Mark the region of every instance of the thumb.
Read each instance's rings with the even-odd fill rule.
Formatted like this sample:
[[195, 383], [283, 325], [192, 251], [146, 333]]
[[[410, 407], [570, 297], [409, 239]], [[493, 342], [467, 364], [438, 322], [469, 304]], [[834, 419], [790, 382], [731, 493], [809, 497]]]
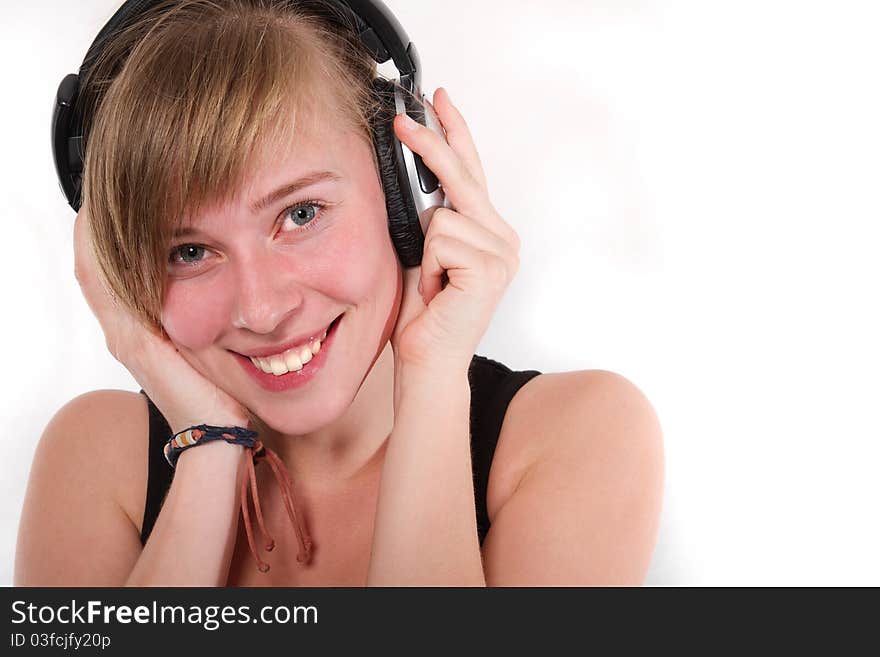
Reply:
[[426, 308], [419, 287], [421, 275], [421, 267], [417, 266], [403, 269], [402, 294], [398, 316], [394, 331], [394, 343], [396, 344], [402, 332], [410, 322], [421, 314]]

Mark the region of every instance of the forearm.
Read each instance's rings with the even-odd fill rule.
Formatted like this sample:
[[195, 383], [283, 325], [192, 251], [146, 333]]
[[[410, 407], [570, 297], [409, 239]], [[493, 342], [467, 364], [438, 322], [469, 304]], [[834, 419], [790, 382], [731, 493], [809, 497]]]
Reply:
[[149, 539], [127, 581], [126, 586], [225, 586], [237, 532], [240, 499], [238, 494], [245, 463], [245, 449], [220, 441], [187, 450], [181, 454], [170, 489]]
[[470, 391], [466, 371], [428, 373], [415, 370], [397, 372], [400, 383], [399, 399], [395, 407], [395, 424], [388, 443], [378, 497], [372, 552], [367, 584], [373, 586], [426, 585], [452, 585], [485, 586], [477, 532], [469, 430]]

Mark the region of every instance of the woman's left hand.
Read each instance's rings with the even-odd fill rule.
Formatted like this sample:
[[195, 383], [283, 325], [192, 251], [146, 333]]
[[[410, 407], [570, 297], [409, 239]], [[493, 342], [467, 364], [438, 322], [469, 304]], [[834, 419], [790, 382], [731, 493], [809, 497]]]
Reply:
[[[455, 209], [438, 208], [432, 216], [426, 236], [421, 266], [404, 270], [404, 288], [399, 317], [391, 339], [396, 361], [401, 364], [434, 370], [467, 368], [503, 294], [519, 267], [520, 238], [497, 212], [489, 200], [484, 172], [469, 130], [462, 116], [452, 104], [446, 91], [441, 88], [434, 95], [434, 108], [447, 134], [447, 141], [433, 131], [414, 122], [403, 114], [396, 116], [394, 127], [398, 138], [420, 156], [438, 178], [449, 201]], [[449, 281], [444, 286], [444, 273]]]

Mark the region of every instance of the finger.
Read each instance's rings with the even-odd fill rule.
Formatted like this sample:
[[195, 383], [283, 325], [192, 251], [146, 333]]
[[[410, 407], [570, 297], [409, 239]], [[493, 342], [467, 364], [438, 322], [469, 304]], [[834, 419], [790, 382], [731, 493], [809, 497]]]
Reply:
[[442, 136], [430, 129], [415, 122], [403, 112], [395, 118], [394, 125], [397, 136], [406, 146], [422, 157], [425, 164], [440, 180], [445, 194], [453, 206], [470, 216], [484, 216], [491, 207], [486, 190], [469, 171], [463, 161]]
[[[498, 298], [518, 270], [518, 261], [514, 259], [506, 259], [498, 254], [482, 250], [472, 244], [444, 234], [438, 234], [426, 243], [421, 268], [422, 295], [426, 306], [441, 291], [450, 289], [473, 298], [481, 299], [487, 296]], [[448, 277], [448, 285], [444, 288], [443, 279], [444, 272]], [[461, 303], [459, 307], [466, 307], [467, 303]]]
[[107, 326], [113, 322], [121, 304], [110, 288], [108, 282], [98, 267], [91, 237], [91, 222], [85, 211], [81, 210], [76, 216], [74, 228], [74, 270], [75, 276], [85, 299], [90, 308], [105, 330], [105, 334], [114, 332]]
[[87, 278], [88, 272], [88, 260], [86, 256], [88, 255], [89, 235], [88, 237], [89, 228], [83, 212], [77, 214], [74, 225], [74, 271], [77, 281], [82, 285]]
[[481, 160], [468, 125], [459, 110], [454, 106], [446, 89], [441, 87], [436, 90], [433, 97], [433, 104], [441, 123], [446, 131], [447, 141], [462, 160], [470, 173], [483, 188], [487, 187], [485, 174]]
[[518, 256], [518, 244], [511, 236], [512, 229], [499, 234], [494, 226], [488, 227], [465, 216], [454, 210], [442, 207], [435, 210], [432, 215], [425, 238], [426, 242], [439, 233], [454, 237], [460, 241], [468, 243], [481, 250], [497, 254], [503, 258], [513, 258]]
[[94, 312], [101, 311], [101, 304], [97, 304], [98, 298], [102, 291], [98, 286], [100, 282], [92, 246], [90, 222], [85, 212], [81, 210], [76, 217], [74, 227], [74, 270], [75, 276], [87, 301]]
[[414, 267], [403, 270], [403, 286], [404, 292], [402, 296], [401, 304], [395, 329], [395, 336], [399, 335], [403, 328], [405, 328], [409, 321], [422, 313], [425, 307], [419, 286], [421, 274], [419, 268]]

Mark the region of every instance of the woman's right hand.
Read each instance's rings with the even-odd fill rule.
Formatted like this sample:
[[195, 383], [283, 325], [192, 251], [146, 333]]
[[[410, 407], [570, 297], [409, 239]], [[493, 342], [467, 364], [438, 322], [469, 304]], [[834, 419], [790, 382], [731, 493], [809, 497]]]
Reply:
[[197, 371], [184, 358], [170, 340], [157, 329], [146, 325], [114, 298], [101, 277], [91, 246], [91, 225], [87, 214], [83, 208], [77, 215], [74, 228], [75, 274], [86, 300], [102, 327], [108, 349], [117, 360], [124, 365], [164, 416], [175, 433], [198, 424], [248, 427], [249, 415], [244, 407]]

